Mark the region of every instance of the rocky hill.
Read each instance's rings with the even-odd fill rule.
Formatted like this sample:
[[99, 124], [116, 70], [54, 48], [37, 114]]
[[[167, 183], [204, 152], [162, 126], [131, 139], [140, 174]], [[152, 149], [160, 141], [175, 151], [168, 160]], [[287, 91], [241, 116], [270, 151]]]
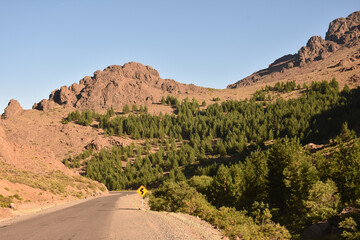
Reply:
[[[7, 205], [0, 209], [0, 219], [21, 211], [44, 205], [54, 204], [59, 201], [77, 199], [96, 194], [103, 194], [107, 192], [102, 184], [96, 183], [79, 175], [76, 169], [69, 169], [61, 162], [64, 158], [73, 157], [83, 152], [90, 144], [97, 150], [116, 145], [128, 146], [132, 144], [144, 144], [143, 140], [137, 140], [127, 136], [108, 136], [102, 128], [85, 127], [78, 124], [62, 124], [61, 120], [69, 114], [73, 109], [91, 109], [98, 110], [112, 108], [119, 111], [125, 104], [146, 104], [149, 108], [149, 114], [171, 113], [175, 110], [170, 106], [158, 104], [162, 96], [173, 95], [180, 99], [186, 97], [195, 98], [200, 102], [204, 101], [208, 104], [216, 101], [237, 100], [252, 97], [254, 92], [269, 82], [276, 81], [294, 80], [298, 83], [303, 82], [326, 80], [336, 77], [340, 84], [360, 85], [360, 12], [355, 12], [348, 17], [334, 20], [330, 25], [325, 40], [316, 36], [311, 38], [305, 47], [301, 48], [297, 54], [284, 56], [273, 63], [267, 69], [261, 70], [223, 90], [201, 88], [194, 85], [182, 84], [170, 79], [162, 79], [157, 71], [149, 66], [133, 62], [127, 63], [122, 66], [114, 65], [108, 67], [102, 71], [96, 71], [92, 77], [88, 76], [68, 87], [64, 86], [55, 90], [50, 94], [49, 99], [45, 99], [33, 105], [34, 110], [24, 110], [16, 100], [11, 99], [0, 120], [0, 196], [5, 196], [7, 200], [13, 200], [17, 205], [19, 211], [10, 210]], [[296, 97], [300, 90], [288, 94], [284, 97]], [[15, 194], [20, 195], [21, 200], [14, 198]]]
[[[278, 81], [284, 79], [298, 78], [300, 75], [303, 79], [305, 74], [309, 74], [315, 71], [319, 72], [316, 77], [323, 76], [325, 78], [341, 76], [340, 78], [344, 77], [353, 82], [360, 80], [359, 70], [360, 58], [360, 11], [356, 11], [345, 18], [339, 18], [332, 21], [329, 25], [325, 40], [320, 36], [314, 36], [310, 38], [305, 46], [299, 49], [298, 53], [286, 55], [276, 60], [265, 69], [258, 71], [247, 77], [227, 87], [231, 89], [259, 83]], [[351, 75], [342, 73], [351, 71]], [[304, 77], [309, 79], [309, 76]]]
[[[43, 138], [48, 140], [52, 136], [56, 137], [48, 127], [44, 126], [33, 118], [29, 118], [29, 112], [23, 111], [22, 114], [16, 115], [0, 120], [0, 220], [8, 218], [13, 216], [25, 214], [31, 211], [38, 210], [64, 202], [100, 194], [106, 194], [106, 189], [103, 185], [81, 176], [76, 172], [66, 168], [56, 156], [53, 150], [57, 148], [42, 144], [39, 140]], [[47, 132], [47, 137], [37, 135], [32, 133], [37, 132], [41, 129]], [[26, 123], [33, 123], [32, 127]], [[19, 123], [20, 119], [25, 122]]]
[[205, 91], [205, 89], [191, 84], [182, 84], [170, 79], [162, 79], [159, 74], [158, 71], [149, 66], [145, 66], [139, 63], [129, 62], [122, 66], [114, 65], [108, 67], [102, 71], [99, 70], [95, 72], [93, 77], [87, 76], [80, 80], [79, 84], [75, 83], [69, 87], [64, 86], [59, 89], [55, 90], [50, 94], [49, 99], [45, 99], [38, 103], [34, 104], [33, 109], [46, 110], [54, 108], [57, 104], [66, 107], [74, 107], [78, 109], [97, 109], [108, 108], [119, 109], [126, 104], [141, 104], [157, 102], [165, 95], [170, 94], [175, 95], [182, 94], [186, 94], [194, 92], [200, 93]]

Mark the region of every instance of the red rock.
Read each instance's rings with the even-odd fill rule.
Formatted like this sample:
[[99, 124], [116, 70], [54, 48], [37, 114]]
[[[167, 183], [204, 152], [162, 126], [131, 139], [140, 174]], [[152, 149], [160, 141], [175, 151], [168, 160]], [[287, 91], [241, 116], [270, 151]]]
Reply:
[[345, 45], [351, 44], [351, 42], [359, 39], [360, 35], [359, 27], [360, 23], [360, 11], [358, 11], [351, 14], [346, 18], [339, 18], [334, 20], [329, 24], [329, 28], [326, 34], [326, 40], [335, 42], [339, 44], [347, 44]]
[[56, 106], [55, 102], [47, 100], [48, 99], [44, 99], [39, 102], [40, 103], [35, 103], [32, 108], [35, 109], [40, 110], [47, 111], [54, 108]]
[[35, 104], [33, 108], [40, 110], [46, 110], [56, 106], [56, 103], [65, 107], [74, 107], [80, 109], [100, 109], [112, 107], [114, 109], [121, 109], [124, 104], [141, 104], [150, 103], [154, 101], [160, 100], [161, 96], [168, 94], [174, 95], [189, 92], [201, 92], [205, 89], [192, 85], [182, 84], [170, 79], [162, 79], [157, 70], [153, 69], [152, 67], [133, 62], [129, 62], [122, 66], [118, 65], [112, 65], [101, 71], [99, 70], [95, 72], [93, 77], [87, 76], [80, 80], [79, 84], [74, 83], [69, 87], [64, 86], [59, 89], [53, 91], [50, 95], [49, 100], [43, 100], [39, 103]]
[[11, 99], [8, 104], [9, 105], [5, 108], [4, 112], [1, 117], [3, 119], [7, 119], [20, 114], [23, 110], [23, 109], [17, 100]]
[[277, 73], [281, 74], [286, 71], [283, 70], [296, 67], [303, 67], [312, 62], [316, 61], [320, 61], [328, 57], [332, 54], [336, 52], [342, 47], [351, 47], [360, 44], [360, 10], [351, 14], [346, 18], [338, 18], [331, 22], [327, 31], [325, 40], [319, 36], [314, 36], [309, 39], [306, 46], [302, 47], [297, 54], [293, 54], [286, 55], [276, 60], [265, 69], [260, 70], [245, 78], [233, 84], [229, 84], [227, 88], [235, 88], [254, 84], [262, 79], [266, 76]]
[[294, 64], [302, 66], [306, 64], [308, 62], [319, 60], [321, 60], [328, 56], [339, 48], [338, 44], [334, 42], [324, 40], [322, 37], [318, 36], [312, 36], [308, 41], [306, 47], [302, 47], [298, 52], [298, 59], [297, 63]]

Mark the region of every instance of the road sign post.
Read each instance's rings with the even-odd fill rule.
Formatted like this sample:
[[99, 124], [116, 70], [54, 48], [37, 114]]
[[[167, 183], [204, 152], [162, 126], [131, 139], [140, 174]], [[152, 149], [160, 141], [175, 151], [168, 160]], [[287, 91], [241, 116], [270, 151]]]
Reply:
[[141, 185], [137, 191], [138, 194], [142, 197], [142, 201], [141, 210], [143, 210], [143, 199], [146, 194], [148, 190], [142, 185], [142, 187]]

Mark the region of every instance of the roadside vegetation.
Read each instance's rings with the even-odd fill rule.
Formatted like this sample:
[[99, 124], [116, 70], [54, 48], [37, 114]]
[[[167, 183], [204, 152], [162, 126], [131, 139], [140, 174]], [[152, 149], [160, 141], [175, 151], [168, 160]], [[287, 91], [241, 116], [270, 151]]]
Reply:
[[19, 194], [16, 193], [16, 194], [5, 197], [4, 196], [0, 194], [0, 207], [6, 208], [10, 208], [11, 207], [11, 203], [13, 203], [15, 199], [19, 201], [23, 200], [22, 199], [19, 195]]
[[[88, 179], [79, 176], [75, 176], [71, 177], [58, 170], [57, 171], [45, 172], [40, 174], [32, 173], [34, 172], [19, 169], [9, 164], [4, 163], [0, 161], [0, 179], [5, 179], [13, 183], [17, 183], [29, 186], [30, 187], [40, 189], [60, 196], [65, 197], [71, 196], [79, 198], [83, 198], [88, 195], [92, 195], [98, 191], [106, 191], [105, 187]], [[5, 201], [5, 205], [7, 205], [6, 198], [1, 201]]]
[[[170, 96], [162, 98], [161, 103], [175, 107], [175, 114], [150, 115], [145, 111], [134, 111], [139, 108], [132, 107], [133, 112], [126, 115], [114, 114], [110, 108], [104, 116], [91, 111], [70, 113], [63, 123], [74, 121], [82, 125], [83, 120], [78, 117], [86, 119], [88, 125], [103, 129], [105, 135], [121, 136], [145, 140], [144, 144], [104, 149], [98, 152], [85, 153], [84, 157], [80, 164], [85, 170], [85, 176], [104, 183], [109, 190], [134, 189], [142, 185], [153, 188], [150, 204], [152, 209], [183, 212], [197, 216], [222, 229], [226, 235], [232, 238], [251, 239], [299, 239], [307, 227], [321, 221], [327, 221], [339, 230], [337, 237], [344, 239], [355, 239], [359, 238], [360, 172], [360, 141], [357, 134], [360, 129], [359, 121], [360, 113], [360, 88], [351, 90], [346, 86], [343, 90], [339, 89], [337, 81], [334, 79], [330, 81], [314, 82], [309, 86], [303, 86], [301, 90], [303, 95], [296, 99], [285, 100], [280, 97], [275, 100], [267, 101], [256, 94], [250, 100], [217, 102], [202, 108], [196, 99], [180, 101]], [[279, 83], [260, 91], [273, 91], [282, 93], [300, 89], [294, 82]], [[315, 144], [316, 148], [312, 148], [310, 143]]]

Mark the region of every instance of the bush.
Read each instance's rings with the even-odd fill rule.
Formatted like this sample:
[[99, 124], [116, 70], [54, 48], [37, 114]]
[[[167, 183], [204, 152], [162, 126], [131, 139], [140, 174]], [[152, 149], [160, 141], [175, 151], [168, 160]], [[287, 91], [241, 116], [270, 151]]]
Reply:
[[161, 188], [155, 190], [152, 195], [149, 202], [152, 210], [162, 211], [177, 212], [181, 210], [184, 205], [184, 202], [192, 199], [193, 198], [197, 198], [201, 195], [193, 188], [189, 186], [186, 182], [182, 182], [176, 183], [172, 181], [167, 181], [169, 182], [165, 182]]
[[[290, 239], [291, 235], [286, 228], [274, 223], [269, 219], [257, 225], [252, 218], [245, 215], [245, 212], [236, 211], [234, 208], [230, 208], [224, 207], [217, 209], [208, 202], [203, 195], [197, 192], [195, 188], [191, 187], [185, 182], [173, 183], [175, 182], [165, 182], [162, 186], [155, 190], [154, 190], [149, 202], [152, 210], [161, 210], [177, 212], [181, 212], [197, 216], [204, 220], [221, 229], [226, 235], [232, 239]], [[262, 213], [257, 214], [261, 215]]]
[[124, 105], [122, 110], [124, 114], [126, 114], [130, 113], [130, 109], [129, 105], [126, 104]]
[[14, 198], [20, 201], [23, 199], [18, 195], [20, 194], [15, 194], [11, 196], [5, 197], [4, 196], [0, 194], [0, 207], [6, 208], [10, 208], [10, 203], [12, 203]]
[[346, 218], [342, 221], [339, 224], [339, 228], [343, 230], [342, 234], [341, 232], [341, 236], [343, 239], [350, 240], [355, 240], [360, 238], [360, 231], [357, 229], [358, 225], [356, 221], [351, 217], [347, 217], [349, 218]]
[[193, 187], [199, 192], [206, 195], [208, 192], [213, 180], [213, 178], [208, 176], [202, 175], [204, 176], [194, 176], [187, 181], [190, 186]]
[[4, 196], [0, 194], [0, 207], [7, 208], [11, 207], [10, 206], [11, 201], [12, 203], [12, 196], [6, 197], [4, 197]]
[[340, 197], [337, 192], [337, 188], [335, 184], [331, 179], [325, 182], [319, 181], [315, 183], [309, 191], [309, 196], [308, 200], [304, 204], [307, 209], [307, 217], [314, 223], [328, 219], [337, 215], [339, 209]]

